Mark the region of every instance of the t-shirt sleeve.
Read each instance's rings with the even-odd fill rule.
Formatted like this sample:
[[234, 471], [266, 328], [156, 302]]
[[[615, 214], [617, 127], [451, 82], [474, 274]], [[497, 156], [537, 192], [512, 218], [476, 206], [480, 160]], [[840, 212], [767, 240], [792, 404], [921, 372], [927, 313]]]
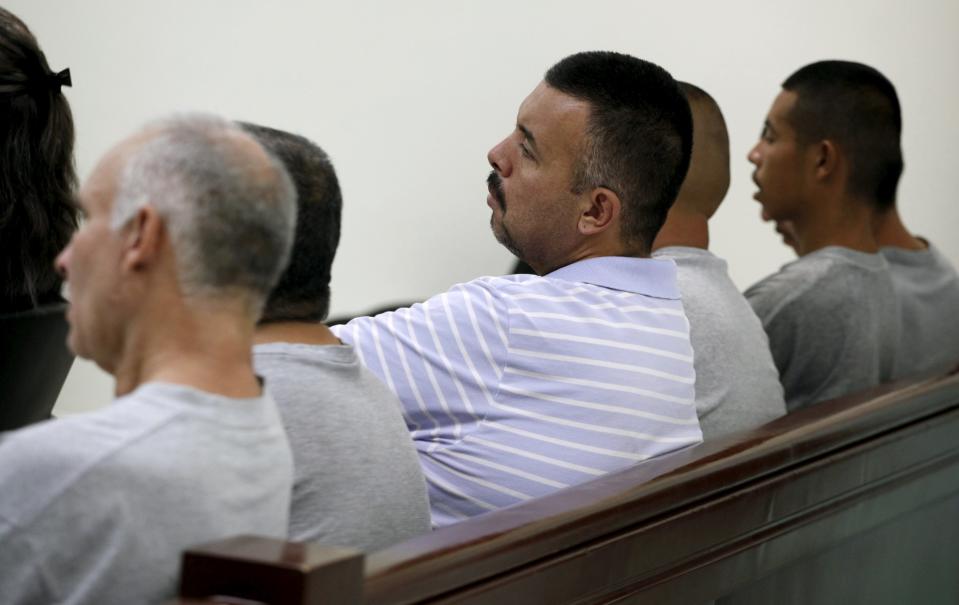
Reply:
[[428, 431], [435, 437], [457, 438], [443, 434], [444, 430], [478, 419], [486, 413], [487, 397], [497, 389], [506, 362], [509, 313], [494, 277], [461, 284], [420, 304], [371, 317], [356, 318], [345, 325], [332, 327], [336, 336], [356, 349], [361, 361], [397, 395], [403, 404], [405, 418], [412, 431]]

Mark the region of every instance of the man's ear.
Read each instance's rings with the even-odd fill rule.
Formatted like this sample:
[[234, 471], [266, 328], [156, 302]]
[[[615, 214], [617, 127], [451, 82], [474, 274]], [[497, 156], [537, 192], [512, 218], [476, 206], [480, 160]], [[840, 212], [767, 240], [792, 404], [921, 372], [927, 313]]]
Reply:
[[603, 187], [598, 187], [591, 191], [588, 201], [588, 205], [579, 217], [578, 230], [583, 235], [594, 235], [602, 232], [609, 228], [619, 217], [621, 212], [621, 201], [618, 195], [610, 189]]
[[817, 179], [822, 180], [828, 179], [836, 174], [840, 161], [840, 151], [837, 145], [831, 140], [826, 139], [821, 141], [815, 145], [815, 174]]
[[153, 206], [146, 204], [138, 209], [133, 217], [124, 228], [126, 232], [124, 239], [124, 253], [122, 265], [124, 270], [135, 271], [142, 270], [156, 261], [160, 253], [166, 233], [164, 222]]

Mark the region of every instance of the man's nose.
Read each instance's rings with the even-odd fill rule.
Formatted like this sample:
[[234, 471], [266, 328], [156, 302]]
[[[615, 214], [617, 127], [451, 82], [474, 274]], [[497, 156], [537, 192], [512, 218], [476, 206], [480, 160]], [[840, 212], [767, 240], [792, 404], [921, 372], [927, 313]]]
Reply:
[[747, 154], [747, 160], [752, 163], [758, 166], [761, 158], [759, 148], [760, 144], [758, 142]]
[[64, 280], [68, 279], [68, 267], [72, 246], [72, 239], [71, 243], [66, 246], [57, 256], [54, 261], [54, 266], [56, 271]]
[[511, 172], [511, 162], [508, 157], [505, 147], [507, 140], [504, 140], [492, 148], [487, 155], [487, 159], [491, 167], [502, 177], [508, 177]]

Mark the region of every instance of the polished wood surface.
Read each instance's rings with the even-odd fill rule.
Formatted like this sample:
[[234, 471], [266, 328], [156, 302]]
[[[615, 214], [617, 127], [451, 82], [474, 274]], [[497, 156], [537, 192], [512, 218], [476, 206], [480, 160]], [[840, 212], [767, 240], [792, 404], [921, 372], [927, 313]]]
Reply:
[[[857, 490], [868, 499], [868, 490], [892, 475], [897, 463], [957, 453], [959, 430], [955, 416], [959, 411], [959, 375], [951, 375], [885, 386], [863, 394], [814, 406], [747, 433], [712, 442], [508, 509], [440, 530], [368, 556], [365, 594], [369, 603], [417, 602], [457, 590], [458, 599], [467, 596], [461, 587], [496, 577], [492, 583], [520, 590], [522, 574], [538, 576], [530, 590], [542, 595], [542, 603], [571, 602], [582, 585], [595, 584], [596, 573], [608, 584], [683, 572], [683, 565], [705, 565], [709, 560], [690, 560], [691, 551], [748, 547], [748, 543], [732, 547], [726, 542], [782, 532], [802, 526], [800, 515], [814, 516], [821, 506], [839, 505], [834, 494]], [[898, 430], [917, 434], [903, 445], [904, 435], [882, 436]], [[628, 562], [629, 569], [620, 569], [621, 578], [612, 572]], [[636, 550], [620, 551], [624, 544], [634, 544]], [[925, 431], [933, 431], [938, 440], [926, 439]], [[509, 582], [501, 574], [509, 574], [516, 582]], [[874, 480], [866, 471], [880, 474]]]
[[959, 375], [955, 372], [903, 382], [802, 410], [760, 428], [706, 444], [531, 501], [457, 524], [368, 555], [362, 579], [362, 599], [335, 600], [331, 592], [310, 603], [469, 603], [503, 605], [514, 603], [699, 603], [717, 599], [724, 603], [850, 603], [867, 594], [871, 603], [917, 602], [912, 597], [921, 596], [923, 603], [959, 603], [959, 415]]
[[267, 603], [271, 605], [307, 605], [317, 603], [357, 603], [361, 594], [362, 570], [362, 555], [355, 550], [311, 544], [293, 543], [274, 539], [251, 536], [240, 536], [227, 540], [196, 547], [183, 554], [179, 594], [188, 601], [192, 599], [205, 603]]

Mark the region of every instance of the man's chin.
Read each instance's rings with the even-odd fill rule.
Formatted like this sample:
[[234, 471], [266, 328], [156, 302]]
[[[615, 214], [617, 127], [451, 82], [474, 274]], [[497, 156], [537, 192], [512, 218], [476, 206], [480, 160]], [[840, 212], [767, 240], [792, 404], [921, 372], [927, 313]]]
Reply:
[[67, 348], [76, 356], [85, 359], [90, 359], [86, 354], [75, 329], [71, 325], [66, 341]]
[[501, 222], [495, 220], [495, 215], [491, 220], [491, 229], [496, 240], [510, 252], [515, 256], [522, 259], [523, 257], [515, 242]]

